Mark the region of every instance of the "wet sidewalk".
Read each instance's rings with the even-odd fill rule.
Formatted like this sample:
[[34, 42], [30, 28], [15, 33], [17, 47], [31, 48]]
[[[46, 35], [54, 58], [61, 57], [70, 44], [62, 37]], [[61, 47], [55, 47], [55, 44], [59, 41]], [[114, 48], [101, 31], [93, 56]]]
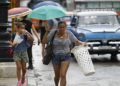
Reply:
[[[71, 63], [67, 73], [67, 86], [119, 86], [120, 84], [120, 63], [104, 62], [96, 62], [94, 63], [96, 71], [97, 72], [93, 75], [89, 76], [84, 76], [80, 69], [78, 65], [75, 61], [71, 61]], [[41, 59], [42, 59], [41, 52], [41, 44], [39, 47], [35, 42], [35, 45], [33, 45], [33, 59], [34, 69], [32, 70], [27, 70], [28, 86], [55, 86], [54, 83], [54, 74], [52, 66], [52, 64], [47, 65], [43, 65]], [[1, 77], [0, 82], [0, 86], [16, 86], [17, 80], [16, 78], [4, 78], [2, 79]]]
[[[28, 86], [54, 86], [53, 77], [54, 76], [53, 69], [51, 63], [48, 65], [43, 65], [41, 59], [42, 61], [41, 50], [41, 44], [40, 46], [36, 45], [34, 45], [33, 48], [33, 58], [34, 70], [29, 70], [28, 72], [28, 76], [27, 74], [28, 78], [28, 82], [29, 80]], [[43, 85], [46, 84], [48, 85]]]
[[[78, 65], [75, 61], [71, 61], [70, 67], [69, 67], [67, 75], [67, 86], [118, 86], [120, 84], [119, 79], [120, 81], [120, 63], [103, 62], [98, 62], [98, 63], [96, 62], [94, 63], [96, 71], [97, 72], [93, 75], [89, 76], [84, 76], [80, 69]], [[54, 74], [52, 66], [52, 64], [47, 65], [43, 65], [41, 59], [42, 58], [41, 55], [41, 49], [38, 45], [34, 45], [33, 48], [33, 56], [34, 70], [32, 71], [27, 71], [29, 72], [28, 75], [28, 82], [29, 80], [28, 86], [55, 86], [54, 83]]]

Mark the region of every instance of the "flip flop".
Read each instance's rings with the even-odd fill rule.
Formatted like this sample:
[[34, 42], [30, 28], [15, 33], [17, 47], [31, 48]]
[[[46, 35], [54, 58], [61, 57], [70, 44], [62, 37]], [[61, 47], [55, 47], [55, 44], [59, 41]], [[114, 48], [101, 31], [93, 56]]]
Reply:
[[17, 82], [17, 86], [22, 86], [21, 80], [20, 80]]
[[25, 76], [23, 79], [22, 77], [21, 83], [24, 84], [25, 80]]

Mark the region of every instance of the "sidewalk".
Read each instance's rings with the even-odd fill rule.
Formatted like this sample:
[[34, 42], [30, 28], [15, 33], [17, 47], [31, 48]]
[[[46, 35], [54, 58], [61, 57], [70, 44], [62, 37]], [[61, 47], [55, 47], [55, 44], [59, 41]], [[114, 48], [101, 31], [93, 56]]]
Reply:
[[[41, 53], [41, 49], [40, 47], [42, 46], [38, 47], [38, 45], [34, 45], [33, 48], [33, 58], [34, 70], [30, 71], [29, 69], [28, 74], [28, 86], [55, 86], [54, 83], [54, 72], [52, 66], [51, 62], [49, 65], [43, 65], [41, 60], [42, 58]], [[68, 70], [67, 77], [67, 82], [68, 82], [67, 86], [87, 86], [91, 83], [89, 82], [92, 82], [90, 86], [95, 86], [95, 81], [90, 81], [86, 83], [86, 78], [82, 73], [80, 70], [80, 69], [76, 63], [77, 62], [72, 61]]]
[[[36, 84], [36, 78], [37, 74], [36, 76], [35, 72], [38, 68], [37, 63], [39, 66], [40, 58], [41, 57], [40, 53], [37, 52], [41, 52], [40, 49], [41, 48], [37, 45], [38, 46], [34, 45], [33, 46], [33, 51], [32, 49], [33, 55], [33, 60], [34, 70], [27, 70], [26, 78], [28, 78], [28, 86], [39, 86], [37, 85]], [[10, 77], [8, 78], [0, 78], [0, 86], [16, 86], [17, 82], [16, 74], [11, 75], [15, 77], [12, 78]], [[16, 68], [14, 67], [16, 67], [14, 62], [8, 62], [10, 63], [6, 63], [8, 64], [8, 68], [10, 68], [12, 67], [12, 69], [10, 69], [10, 74], [7, 75], [13, 74], [12, 73], [12, 71], [15, 71], [13, 73], [16, 73]], [[37, 39], [35, 37], [35, 45], [37, 43]], [[7, 70], [9, 73], [9, 69]], [[5, 75], [6, 77], [8, 76], [6, 75]], [[37, 62], [38, 60], [39, 62]], [[9, 67], [10, 65], [11, 67]], [[4, 68], [3, 70], [5, 70]], [[1, 73], [1, 69], [0, 71]], [[4, 62], [3, 63], [4, 65]]]
[[17, 80], [16, 78], [0, 78], [0, 86], [16, 86]]
[[[67, 77], [67, 86], [118, 86], [119, 83], [120, 85], [119, 79], [120, 81], [120, 74], [119, 70], [120, 72], [120, 66], [119, 68], [120, 64], [118, 63], [94, 63], [96, 71], [96, 73], [90, 76], [84, 76], [80, 69], [80, 68], [76, 62], [72, 61], [68, 70]], [[43, 65], [41, 59], [42, 57], [40, 53], [41, 53], [41, 48], [36, 45], [34, 45], [33, 48], [33, 58], [34, 70], [32, 71], [27, 71], [29, 72], [28, 75], [28, 86], [55, 86], [54, 83], [54, 75], [53, 71], [52, 64], [47, 65]]]
[[[39, 68], [40, 64], [40, 60], [41, 56], [39, 52], [41, 52], [40, 49], [41, 48], [37, 45], [33, 45], [33, 61], [34, 69], [32, 70], [27, 70], [26, 78], [28, 78], [28, 86], [38, 86], [37, 83], [37, 81], [36, 80], [39, 75], [36, 74], [38, 73], [36, 73]], [[0, 78], [0, 86], [16, 86], [17, 82], [17, 78], [13, 78], [9, 77], [10, 78]], [[15, 63], [13, 62], [11, 62], [8, 64], [14, 68], [11, 69], [15, 72], [13, 73], [16, 73], [16, 70], [13, 70], [13, 69], [17, 69], [15, 67]], [[10, 71], [10, 74], [12, 74], [12, 71]], [[9, 71], [8, 69], [7, 71]]]
[[[53, 78], [54, 72], [53, 74], [53, 69], [51, 65], [52, 64], [47, 65], [43, 65], [41, 59], [42, 61], [41, 49], [41, 45], [38, 46], [37, 44], [35, 45], [33, 45], [33, 52], [32, 50], [33, 54], [33, 62], [34, 70], [29, 70], [27, 71], [28, 81], [28, 86], [54, 86], [54, 83], [53, 80], [54, 82]], [[46, 77], [48, 79], [46, 83]], [[47, 83], [47, 85], [43, 85], [46, 84]]]
[[[94, 63], [96, 71], [97, 72], [93, 75], [89, 76], [84, 76], [80, 69], [80, 68], [76, 62], [72, 61], [68, 70], [67, 77], [67, 86], [118, 86], [120, 83], [120, 71], [119, 73], [120, 69], [120, 63], [115, 63], [107, 62], [109, 63], [102, 62], [104, 63], [97, 62], [99, 63]], [[28, 86], [55, 86], [54, 83], [54, 75], [53, 71], [52, 64], [47, 65], [43, 65], [41, 59], [42, 59], [41, 52], [41, 44], [39, 47], [36, 43], [36, 45], [33, 45], [33, 61], [34, 69], [32, 70], [27, 70]], [[17, 80], [16, 78], [0, 78], [0, 86], [16, 86]]]
[[28, 86], [38, 86], [37, 81], [37, 77], [38, 79], [39, 74], [35, 73], [38, 71], [40, 65], [41, 59], [42, 58], [41, 55], [41, 51], [40, 47], [36, 44], [35, 46], [34, 44], [32, 49], [33, 55], [33, 63], [34, 69], [32, 70], [28, 70], [27, 72], [28, 82]]

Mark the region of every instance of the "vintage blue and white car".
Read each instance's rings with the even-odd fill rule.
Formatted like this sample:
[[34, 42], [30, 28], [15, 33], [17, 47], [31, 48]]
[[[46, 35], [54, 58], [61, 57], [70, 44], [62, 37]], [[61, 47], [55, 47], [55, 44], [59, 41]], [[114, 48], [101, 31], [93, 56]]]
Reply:
[[81, 11], [76, 14], [79, 18], [79, 23], [77, 28], [69, 27], [68, 28], [70, 31], [74, 33], [74, 34], [79, 40], [87, 42], [89, 46], [89, 52], [92, 54], [111, 54], [111, 60], [113, 61], [117, 60], [117, 55], [120, 51], [120, 25], [117, 17], [117, 13], [113, 11]]

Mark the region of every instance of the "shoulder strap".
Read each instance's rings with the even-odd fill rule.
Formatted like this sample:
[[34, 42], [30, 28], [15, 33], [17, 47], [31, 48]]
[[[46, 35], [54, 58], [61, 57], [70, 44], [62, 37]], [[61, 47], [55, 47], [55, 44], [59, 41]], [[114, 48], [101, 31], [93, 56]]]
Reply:
[[54, 33], [50, 42], [50, 44], [53, 44], [53, 42], [56, 32], [57, 34], [57, 29]]

